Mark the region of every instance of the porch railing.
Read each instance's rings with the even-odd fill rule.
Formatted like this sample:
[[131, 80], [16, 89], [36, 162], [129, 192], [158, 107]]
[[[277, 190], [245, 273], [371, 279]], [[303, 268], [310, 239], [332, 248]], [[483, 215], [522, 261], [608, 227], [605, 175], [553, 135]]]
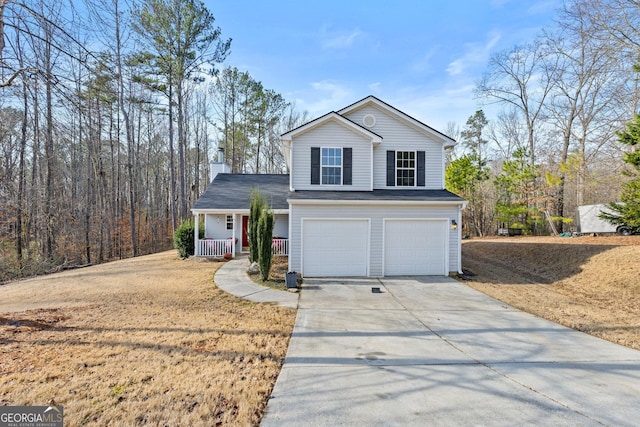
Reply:
[[199, 247], [199, 256], [208, 257], [223, 257], [227, 253], [232, 253], [233, 245], [233, 240], [229, 239], [202, 239], [198, 241]]
[[274, 256], [287, 256], [289, 252], [289, 246], [288, 239], [283, 239], [275, 238], [273, 239], [272, 240], [272, 252]]
[[[199, 245], [199, 256], [206, 257], [222, 257], [226, 254], [232, 253], [233, 240], [229, 239], [200, 239], [197, 244]], [[288, 256], [289, 252], [289, 244], [288, 239], [273, 238], [272, 241], [272, 252], [274, 256]]]

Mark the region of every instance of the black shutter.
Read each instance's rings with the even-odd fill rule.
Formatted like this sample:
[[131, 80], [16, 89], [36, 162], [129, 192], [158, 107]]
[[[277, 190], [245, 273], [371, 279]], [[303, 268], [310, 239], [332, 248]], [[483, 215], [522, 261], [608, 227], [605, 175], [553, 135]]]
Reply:
[[425, 152], [423, 151], [418, 151], [417, 154], [417, 186], [419, 186], [424, 187], [425, 185]]
[[311, 185], [320, 185], [320, 147], [311, 147]]
[[387, 151], [387, 186], [395, 186], [396, 181], [395, 162], [395, 151]]
[[352, 185], [352, 148], [343, 148], [343, 185]]

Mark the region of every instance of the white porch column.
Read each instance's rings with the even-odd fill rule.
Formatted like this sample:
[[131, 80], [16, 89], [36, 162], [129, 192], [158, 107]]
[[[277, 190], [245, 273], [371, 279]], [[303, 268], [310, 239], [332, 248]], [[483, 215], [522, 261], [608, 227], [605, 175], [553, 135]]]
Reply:
[[232, 257], [235, 258], [236, 248], [236, 233], [237, 223], [236, 218], [237, 220], [237, 215], [234, 213], [232, 216], [233, 220], [232, 239]]
[[199, 239], [199, 214], [195, 213], [194, 214], [194, 256], [200, 256]]

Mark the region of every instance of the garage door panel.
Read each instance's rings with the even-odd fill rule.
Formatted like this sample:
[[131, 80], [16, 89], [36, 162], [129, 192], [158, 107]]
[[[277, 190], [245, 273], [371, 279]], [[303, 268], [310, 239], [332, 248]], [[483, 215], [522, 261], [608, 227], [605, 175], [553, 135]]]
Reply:
[[367, 253], [369, 230], [368, 220], [304, 220], [303, 225], [303, 274], [307, 277], [366, 276], [368, 259]]
[[443, 220], [386, 220], [385, 225], [385, 275], [446, 275], [446, 256], [447, 222]]

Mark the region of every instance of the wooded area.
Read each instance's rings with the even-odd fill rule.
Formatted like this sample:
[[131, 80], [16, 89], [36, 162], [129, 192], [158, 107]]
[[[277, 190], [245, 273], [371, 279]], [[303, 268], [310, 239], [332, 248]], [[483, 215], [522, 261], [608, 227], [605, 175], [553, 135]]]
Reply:
[[[41, 273], [53, 269], [139, 255], [170, 247], [172, 233], [209, 182], [208, 165], [218, 146], [223, 147], [233, 172], [286, 173], [278, 135], [310, 119], [277, 93], [246, 73], [228, 65], [232, 40], [216, 25], [213, 14], [198, 0], [77, 0], [0, 0], [0, 281]], [[637, 145], [619, 143], [617, 134], [638, 110], [638, 59], [640, 55], [640, 7], [634, 0], [572, 0], [558, 13], [557, 23], [526, 44], [493, 54], [475, 93], [487, 112], [499, 105], [499, 113], [489, 118], [479, 109], [463, 127], [452, 122], [444, 132], [461, 142], [448, 160], [446, 187], [470, 200], [462, 221], [465, 235], [493, 235], [498, 227], [518, 227], [531, 234], [549, 233], [548, 214], [560, 231], [571, 229], [576, 205], [620, 200], [620, 190], [626, 180], [625, 151], [635, 151]]]
[[88, 0], [82, 1], [0, 0], [0, 145], [2, 152], [0, 167], [0, 281], [69, 266], [88, 264], [153, 252], [170, 247], [172, 233], [182, 219], [190, 217], [189, 208], [208, 183], [208, 164], [219, 145], [225, 149], [234, 172], [286, 172], [277, 136], [306, 118], [280, 95], [234, 67], [221, 68], [230, 51], [231, 42], [215, 24], [214, 15], [199, 0], [145, 0], [137, 3], [118, 0]]
[[606, 203], [620, 201], [622, 185], [638, 175], [632, 164], [624, 165], [625, 151], [636, 149], [634, 144], [619, 142], [625, 123], [633, 119], [638, 110], [638, 61], [640, 57], [640, 5], [634, 0], [576, 0], [567, 2], [557, 15], [555, 24], [528, 43], [495, 53], [489, 59], [486, 72], [476, 88], [476, 96], [487, 107], [499, 106], [499, 114], [489, 121], [481, 109], [471, 116], [462, 130], [455, 124], [450, 124], [448, 132], [462, 143], [451, 155], [446, 177], [447, 188], [467, 198], [470, 204], [463, 214], [463, 233], [471, 236], [493, 235], [499, 227], [522, 229], [524, 233], [550, 234], [555, 226], [558, 232], [573, 230], [576, 206], [585, 204]]

